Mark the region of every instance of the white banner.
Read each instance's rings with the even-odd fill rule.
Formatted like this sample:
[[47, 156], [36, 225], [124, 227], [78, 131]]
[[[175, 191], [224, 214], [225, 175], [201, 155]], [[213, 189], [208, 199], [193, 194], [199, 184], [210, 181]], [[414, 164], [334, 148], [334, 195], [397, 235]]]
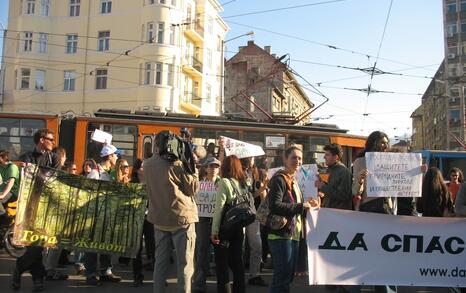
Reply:
[[198, 217], [213, 217], [215, 209], [215, 205], [217, 190], [216, 186], [214, 182], [208, 181], [203, 180], [198, 183], [200, 184], [198, 193], [196, 195], [195, 199], [198, 209]]
[[307, 236], [309, 271], [309, 281], [311, 285], [389, 285], [412, 286], [453, 287], [466, 287], [466, 253], [465, 249], [466, 235], [466, 220], [458, 218], [424, 218], [404, 216], [395, 216], [329, 209], [312, 210], [307, 218]]
[[421, 154], [417, 153], [406, 153], [368, 152], [366, 155], [366, 166], [369, 174], [367, 180], [367, 184], [366, 188], [368, 197], [420, 197], [422, 188], [422, 176], [421, 167], [422, 161]]
[[[317, 188], [315, 186], [315, 182], [319, 177], [318, 168], [316, 164], [307, 164], [301, 166], [297, 172], [295, 176], [297, 182], [299, 186], [304, 198], [306, 201], [312, 198], [317, 198], [318, 192]], [[273, 168], [268, 170], [268, 178], [270, 179], [278, 170], [283, 169], [283, 167], [279, 168]]]
[[226, 137], [220, 137], [224, 139], [225, 149], [225, 156], [236, 155], [239, 159], [243, 158], [261, 156], [265, 154], [264, 150], [259, 146], [241, 141]]

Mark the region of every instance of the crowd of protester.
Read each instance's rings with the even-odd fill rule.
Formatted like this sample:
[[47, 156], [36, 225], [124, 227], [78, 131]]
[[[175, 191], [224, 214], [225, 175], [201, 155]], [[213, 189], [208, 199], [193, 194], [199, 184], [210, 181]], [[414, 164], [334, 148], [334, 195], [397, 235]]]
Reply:
[[[298, 146], [292, 145], [284, 151], [282, 169], [269, 178], [266, 170], [257, 166], [254, 157], [238, 159], [235, 155], [226, 156], [222, 140], [218, 146], [211, 143], [205, 149], [198, 147], [195, 153], [197, 172], [188, 173], [180, 160], [168, 160], [160, 152], [164, 137], [157, 135], [155, 139], [154, 155], [145, 160], [137, 159], [132, 166], [120, 156], [118, 148], [110, 144], [103, 145], [98, 162], [90, 158], [85, 160], [78, 175], [76, 163], [67, 160], [66, 151], [61, 148], [54, 148], [54, 134], [45, 128], [34, 134], [35, 148], [21, 156], [22, 167], [30, 163], [62, 170], [74, 176], [82, 176], [92, 179], [125, 183], [139, 183], [147, 185], [148, 204], [141, 242], [136, 258], [132, 260], [133, 287], [143, 286], [144, 268], [153, 269], [154, 293], [165, 292], [167, 275], [171, 263], [176, 263], [178, 292], [196, 293], [207, 292], [207, 277], [216, 276], [216, 292], [245, 293], [247, 285], [269, 287], [271, 293], [288, 292], [295, 276], [305, 275], [307, 270], [307, 252], [305, 238], [305, 218], [307, 210], [321, 207], [393, 215], [420, 215], [430, 217], [466, 216], [466, 186], [463, 182], [463, 172], [456, 167], [450, 171], [448, 184], [438, 168], [422, 166], [419, 171], [424, 173], [421, 198], [372, 198], [367, 196], [366, 189], [367, 172], [365, 157], [366, 152], [397, 152], [390, 148], [388, 136], [382, 132], [376, 131], [369, 135], [364, 149], [353, 163], [352, 170], [341, 162], [343, 154], [342, 147], [334, 143], [324, 147], [328, 177], [325, 181], [316, 177], [315, 185], [319, 191], [319, 198], [306, 200], [294, 178], [303, 161], [303, 152]], [[113, 273], [113, 255], [77, 251], [71, 252], [60, 249], [47, 249], [37, 246], [28, 246], [24, 255], [17, 259], [11, 285], [17, 291], [21, 286], [21, 275], [28, 270], [32, 274], [33, 292], [44, 290], [44, 280], [51, 281], [67, 280], [69, 276], [56, 269], [61, 263], [69, 264], [68, 259], [73, 255], [73, 263], [77, 273], [85, 276], [87, 285], [100, 286], [104, 282], [120, 282], [121, 278]], [[223, 229], [222, 223], [226, 208], [245, 195], [250, 198], [252, 210], [258, 210], [265, 201], [271, 214], [278, 220], [275, 228], [269, 227], [256, 220], [241, 228], [229, 231]], [[0, 150], [0, 215], [5, 214], [4, 204], [17, 199], [20, 173], [18, 166], [10, 161], [8, 150]], [[199, 217], [195, 198], [201, 183], [210, 183], [216, 185], [215, 209], [213, 217]], [[266, 283], [261, 274], [262, 268], [271, 260], [273, 275], [270, 285]], [[328, 286], [329, 289], [357, 292], [362, 289], [358, 286]], [[377, 292], [397, 291], [396, 286], [375, 286]], [[120, 262], [128, 264], [130, 259], [120, 258]], [[183, 135], [189, 138], [189, 131], [184, 130]], [[143, 263], [144, 247], [147, 263]], [[249, 269], [248, 279], [245, 272], [248, 265]]]

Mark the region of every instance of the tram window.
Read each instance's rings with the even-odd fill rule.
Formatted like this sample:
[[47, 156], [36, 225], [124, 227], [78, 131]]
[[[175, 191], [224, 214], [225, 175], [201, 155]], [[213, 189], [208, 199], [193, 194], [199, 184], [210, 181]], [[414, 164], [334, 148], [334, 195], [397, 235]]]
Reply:
[[265, 144], [265, 137], [264, 133], [252, 132], [244, 132], [243, 134], [243, 138], [242, 140], [249, 143], [260, 146], [264, 148]]
[[153, 137], [151, 136], [145, 136], [143, 140], [143, 158], [145, 159], [150, 158], [153, 154]]
[[137, 136], [137, 127], [132, 125], [108, 124], [104, 124], [90, 123], [88, 127], [86, 157], [95, 159], [100, 161], [100, 151], [102, 148], [102, 144], [95, 142], [90, 139], [92, 133], [95, 129], [99, 129], [106, 132], [110, 133], [113, 137], [112, 144], [116, 147], [121, 151], [121, 158], [126, 159], [131, 166], [136, 158]]
[[290, 135], [288, 141], [289, 145], [295, 144], [301, 146], [303, 151], [303, 164], [313, 164], [317, 163], [321, 167], [325, 167], [324, 154], [324, 146], [330, 143], [329, 137], [312, 137], [304, 136]]
[[10, 160], [18, 160], [21, 154], [34, 148], [33, 136], [36, 131], [47, 126], [44, 120], [32, 119], [0, 118], [0, 149], [7, 149], [10, 153]]
[[194, 128], [192, 132], [193, 143], [196, 145], [203, 146], [208, 151], [212, 152], [215, 145], [215, 153], [218, 153], [218, 147], [219, 145], [218, 140], [220, 136], [224, 136], [235, 139], [238, 139], [239, 133], [235, 131], [218, 131], [214, 129], [210, 129]]

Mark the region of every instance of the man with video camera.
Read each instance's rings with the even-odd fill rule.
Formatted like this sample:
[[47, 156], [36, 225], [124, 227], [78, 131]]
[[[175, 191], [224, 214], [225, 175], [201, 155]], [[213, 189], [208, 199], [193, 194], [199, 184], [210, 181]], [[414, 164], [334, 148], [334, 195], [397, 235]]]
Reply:
[[165, 293], [166, 278], [170, 262], [172, 243], [175, 249], [178, 277], [178, 293], [191, 293], [191, 280], [194, 270], [194, 253], [196, 236], [195, 231], [195, 224], [198, 220], [198, 212], [194, 197], [199, 187], [198, 175], [195, 169], [190, 168], [189, 163], [194, 157], [190, 146], [188, 142], [168, 131], [161, 131], [155, 138], [154, 156], [148, 159], [144, 163], [145, 181], [149, 198], [149, 206], [148, 221], [154, 225], [156, 245], [154, 275], [154, 293]]

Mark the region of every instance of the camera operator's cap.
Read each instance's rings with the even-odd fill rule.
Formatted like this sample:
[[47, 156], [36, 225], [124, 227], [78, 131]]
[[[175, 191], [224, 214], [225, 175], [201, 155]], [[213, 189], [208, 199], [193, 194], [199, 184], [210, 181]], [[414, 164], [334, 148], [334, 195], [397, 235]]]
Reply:
[[112, 154], [116, 153], [117, 154], [121, 154], [118, 149], [114, 146], [110, 144], [108, 144], [104, 146], [101, 151], [100, 154], [101, 157], [105, 157]]
[[183, 126], [180, 130], [180, 133], [183, 134], [190, 136], [191, 134], [188, 128], [184, 127]]
[[204, 164], [205, 166], [209, 166], [210, 165], [215, 164], [219, 166], [221, 166], [221, 162], [216, 158], [214, 157], [211, 157], [207, 158]]

